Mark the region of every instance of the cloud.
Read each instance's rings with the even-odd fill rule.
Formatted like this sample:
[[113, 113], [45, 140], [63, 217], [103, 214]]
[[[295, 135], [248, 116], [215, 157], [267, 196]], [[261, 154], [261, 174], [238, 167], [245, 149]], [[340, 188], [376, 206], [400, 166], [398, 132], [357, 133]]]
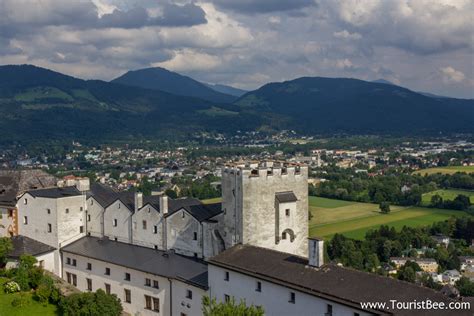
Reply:
[[443, 81], [446, 83], [457, 83], [461, 82], [465, 80], [465, 76], [463, 72], [457, 70], [450, 66], [446, 66], [448, 67], [442, 67], [439, 69], [443, 77]]
[[293, 11], [302, 9], [306, 7], [312, 6], [316, 5], [314, 0], [245, 0], [213, 0], [212, 2], [220, 8], [237, 12], [244, 14], [257, 14], [277, 12]]
[[362, 38], [362, 36], [358, 33], [351, 33], [346, 30], [341, 30], [343, 31], [335, 32], [333, 33], [334, 37], [344, 39], [348, 39], [357, 40]]

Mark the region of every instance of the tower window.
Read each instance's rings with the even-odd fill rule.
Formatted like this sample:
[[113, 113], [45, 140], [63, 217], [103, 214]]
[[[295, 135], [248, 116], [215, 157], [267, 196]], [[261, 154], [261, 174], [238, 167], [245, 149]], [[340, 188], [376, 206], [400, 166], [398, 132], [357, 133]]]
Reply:
[[47, 229], [48, 233], [51, 233], [52, 231], [52, 226], [49, 222], [48, 225]]
[[47, 212], [48, 215], [49, 213], [50, 215], [51, 211], [48, 207]]
[[282, 239], [285, 240], [287, 239], [287, 234], [288, 233], [284, 232], [282, 234]]
[[28, 224], [28, 217], [26, 216], [24, 216], [23, 220], [23, 224], [26, 225]]
[[66, 214], [70, 213], [69, 212], [69, 208], [66, 208], [65, 211]]
[[286, 209], [285, 212], [285, 214], [286, 216], [290, 216], [290, 209]]
[[89, 221], [90, 223], [91, 217], [89, 213], [87, 216], [87, 221]]
[[153, 229], [153, 233], [156, 234], [157, 234], [158, 230], [158, 226], [156, 225], [154, 225]]

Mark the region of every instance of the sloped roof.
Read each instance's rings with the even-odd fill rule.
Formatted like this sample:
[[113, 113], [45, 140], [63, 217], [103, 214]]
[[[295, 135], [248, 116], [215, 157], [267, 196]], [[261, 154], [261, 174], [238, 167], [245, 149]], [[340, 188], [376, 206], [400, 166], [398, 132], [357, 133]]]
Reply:
[[297, 197], [295, 195], [292, 191], [287, 191], [289, 192], [280, 192], [275, 194], [276, 198], [280, 203], [284, 203], [293, 202], [297, 201]]
[[55, 248], [43, 243], [25, 236], [19, 235], [11, 237], [11, 240], [13, 245], [13, 249], [8, 255], [9, 259], [10, 258], [18, 259], [21, 255], [27, 254], [35, 256], [47, 253], [55, 250]]
[[15, 206], [17, 201], [16, 197], [28, 190], [49, 187], [56, 185], [57, 178], [41, 170], [0, 170], [0, 205], [7, 206]]
[[184, 209], [195, 218], [200, 222], [211, 218], [223, 212], [221, 203], [205, 204], [198, 200], [193, 198], [182, 198], [182, 199], [169, 200], [169, 207], [168, 216], [172, 215], [182, 209]]
[[[290, 254], [269, 249], [246, 245], [237, 245], [210, 259], [209, 263], [218, 266], [301, 291], [306, 293], [360, 308], [360, 302], [385, 302], [389, 303], [391, 299], [401, 302], [424, 301], [429, 299], [435, 302], [444, 302], [448, 304], [452, 300], [438, 292], [415, 284], [352, 269], [330, 264], [317, 269], [308, 266], [308, 259]], [[440, 311], [430, 310], [425, 313], [432, 315], [472, 315], [473, 312], [457, 310], [444, 310]], [[397, 315], [413, 315], [413, 310], [385, 310], [381, 312]]]
[[55, 187], [42, 189], [32, 190], [27, 191], [29, 194], [35, 197], [50, 198], [60, 198], [74, 196], [80, 196], [81, 192], [74, 186], [70, 186], [68, 187]]
[[130, 244], [88, 236], [86, 236], [62, 248], [62, 252], [70, 253], [118, 265], [132, 269], [165, 277], [174, 278], [205, 289], [208, 287], [207, 272], [207, 264], [200, 260], [179, 255], [173, 252], [168, 252]]

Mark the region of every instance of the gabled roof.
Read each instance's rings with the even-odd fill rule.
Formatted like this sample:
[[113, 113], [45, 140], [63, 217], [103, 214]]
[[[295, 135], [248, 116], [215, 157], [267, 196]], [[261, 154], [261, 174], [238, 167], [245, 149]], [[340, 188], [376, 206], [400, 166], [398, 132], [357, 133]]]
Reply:
[[62, 248], [62, 252], [74, 254], [114, 264], [136, 270], [179, 280], [204, 289], [208, 288], [207, 271], [207, 264], [200, 260], [179, 255], [172, 252], [168, 252], [130, 244], [88, 236], [86, 236]]
[[278, 202], [283, 203], [295, 202], [297, 201], [297, 197], [295, 195], [292, 191], [289, 191], [285, 192], [280, 192], [275, 194], [275, 196], [278, 201]]
[[182, 198], [182, 199], [169, 200], [169, 207], [168, 216], [170, 216], [182, 209], [186, 210], [189, 214], [195, 218], [200, 222], [210, 219], [218, 214], [222, 213], [222, 207], [221, 203], [205, 204], [198, 200], [193, 198]]
[[47, 253], [55, 250], [56, 248], [50, 246], [38, 241], [21, 235], [10, 237], [13, 245], [13, 249], [8, 255], [9, 259], [10, 258], [18, 259], [21, 255], [27, 254], [35, 256]]
[[26, 191], [32, 189], [56, 186], [57, 178], [41, 170], [0, 170], [0, 205], [13, 207], [16, 205], [17, 197]]
[[99, 183], [93, 183], [90, 185], [90, 189], [87, 195], [87, 198], [92, 197], [103, 207], [105, 207], [109, 205], [115, 201], [118, 197], [118, 192], [114, 190], [110, 187]]
[[[308, 266], [308, 259], [283, 252], [247, 245], [237, 245], [210, 259], [209, 264], [218, 266], [277, 284], [316, 296], [339, 302], [360, 309], [360, 302], [387, 302], [387, 306], [392, 299], [400, 302], [425, 301], [429, 299], [434, 302], [443, 302], [447, 305], [452, 300], [436, 291], [410, 283], [366, 272], [359, 271], [330, 264], [315, 268]], [[457, 310], [444, 310], [438, 315], [472, 315], [473, 312]], [[413, 310], [383, 310], [382, 313], [392, 313], [396, 315], [413, 315]], [[429, 310], [430, 315], [434, 315], [436, 311]]]
[[74, 186], [69, 186], [71, 187], [55, 187], [42, 189], [32, 190], [26, 192], [35, 197], [50, 198], [59, 198], [75, 196], [80, 196], [81, 192]]

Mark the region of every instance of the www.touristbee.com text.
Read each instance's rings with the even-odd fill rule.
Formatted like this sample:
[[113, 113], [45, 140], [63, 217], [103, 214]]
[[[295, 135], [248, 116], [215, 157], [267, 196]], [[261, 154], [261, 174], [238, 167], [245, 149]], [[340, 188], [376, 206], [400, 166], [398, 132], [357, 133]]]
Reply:
[[470, 302], [452, 301], [454, 302], [437, 302], [429, 300], [417, 301], [418, 300], [408, 301], [389, 300], [388, 302], [361, 302], [360, 304], [362, 309], [390, 310], [470, 310], [471, 306]]

